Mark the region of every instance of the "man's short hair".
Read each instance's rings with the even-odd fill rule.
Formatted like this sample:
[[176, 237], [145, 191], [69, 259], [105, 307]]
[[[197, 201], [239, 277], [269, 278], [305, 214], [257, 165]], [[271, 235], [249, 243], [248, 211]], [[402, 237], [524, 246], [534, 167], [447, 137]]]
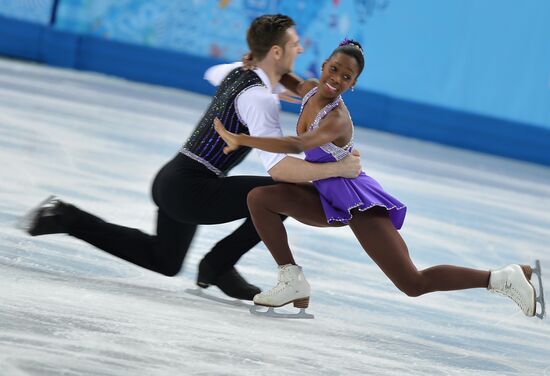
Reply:
[[280, 14], [273, 15], [262, 15], [253, 20], [247, 32], [247, 42], [253, 58], [257, 60], [262, 60], [270, 50], [272, 46], [277, 45], [283, 48], [287, 41], [286, 30], [295, 25], [295, 22], [288, 16]]

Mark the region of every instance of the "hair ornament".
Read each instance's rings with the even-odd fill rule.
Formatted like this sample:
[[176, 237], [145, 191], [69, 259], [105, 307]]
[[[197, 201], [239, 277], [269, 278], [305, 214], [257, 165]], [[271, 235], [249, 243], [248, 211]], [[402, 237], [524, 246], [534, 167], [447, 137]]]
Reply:
[[363, 51], [359, 43], [356, 41], [352, 39], [348, 39], [347, 37], [340, 42], [339, 47], [350, 46], [357, 48], [361, 53], [362, 55], [363, 53]]

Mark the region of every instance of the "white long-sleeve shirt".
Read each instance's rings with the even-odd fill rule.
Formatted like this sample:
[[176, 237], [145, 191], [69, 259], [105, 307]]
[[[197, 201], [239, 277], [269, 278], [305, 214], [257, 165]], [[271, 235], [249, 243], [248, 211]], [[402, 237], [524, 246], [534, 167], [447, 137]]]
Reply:
[[[280, 103], [278, 95], [286, 89], [280, 84], [273, 88], [267, 75], [261, 68], [255, 68], [254, 71], [259, 77], [265, 86], [253, 86], [245, 90], [237, 96], [235, 105], [239, 118], [248, 128], [251, 136], [264, 137], [282, 137], [283, 135], [280, 123]], [[242, 61], [230, 64], [221, 64], [210, 67], [205, 73], [204, 78], [215, 86], [219, 86], [228, 73], [237, 67], [242, 66]], [[286, 154], [266, 152], [262, 150], [256, 149], [266, 171], [268, 171], [284, 158]]]

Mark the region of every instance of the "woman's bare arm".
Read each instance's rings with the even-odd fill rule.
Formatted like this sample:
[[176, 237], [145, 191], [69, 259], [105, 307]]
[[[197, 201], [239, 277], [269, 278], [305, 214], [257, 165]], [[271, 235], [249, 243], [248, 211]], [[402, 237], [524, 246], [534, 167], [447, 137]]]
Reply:
[[291, 91], [301, 97], [304, 97], [306, 93], [310, 91], [314, 87], [318, 85], [318, 80], [313, 78], [305, 80], [298, 76], [293, 73], [289, 73], [282, 76], [280, 83], [287, 89]]
[[227, 144], [223, 151], [226, 155], [242, 146], [246, 146], [276, 153], [300, 153], [306, 150], [332, 142], [345, 134], [346, 130], [345, 117], [340, 116], [336, 113], [331, 113], [322, 120], [322, 126], [297, 136], [275, 137], [256, 137], [244, 134], [235, 134], [227, 131], [219, 119], [215, 118], [214, 123], [214, 127], [220, 136]]

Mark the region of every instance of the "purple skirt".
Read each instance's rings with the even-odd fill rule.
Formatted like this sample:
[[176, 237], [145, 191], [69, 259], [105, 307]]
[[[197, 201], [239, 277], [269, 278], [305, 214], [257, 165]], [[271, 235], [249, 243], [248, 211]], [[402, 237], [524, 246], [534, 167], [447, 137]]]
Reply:
[[336, 221], [347, 224], [352, 217], [351, 210], [356, 209], [364, 211], [376, 206], [386, 208], [392, 222], [396, 229], [402, 228], [406, 213], [406, 206], [394, 197], [387, 193], [376, 180], [362, 172], [359, 176], [353, 179], [341, 178], [331, 178], [312, 182], [320, 194], [322, 204], [328, 223], [332, 223]]

